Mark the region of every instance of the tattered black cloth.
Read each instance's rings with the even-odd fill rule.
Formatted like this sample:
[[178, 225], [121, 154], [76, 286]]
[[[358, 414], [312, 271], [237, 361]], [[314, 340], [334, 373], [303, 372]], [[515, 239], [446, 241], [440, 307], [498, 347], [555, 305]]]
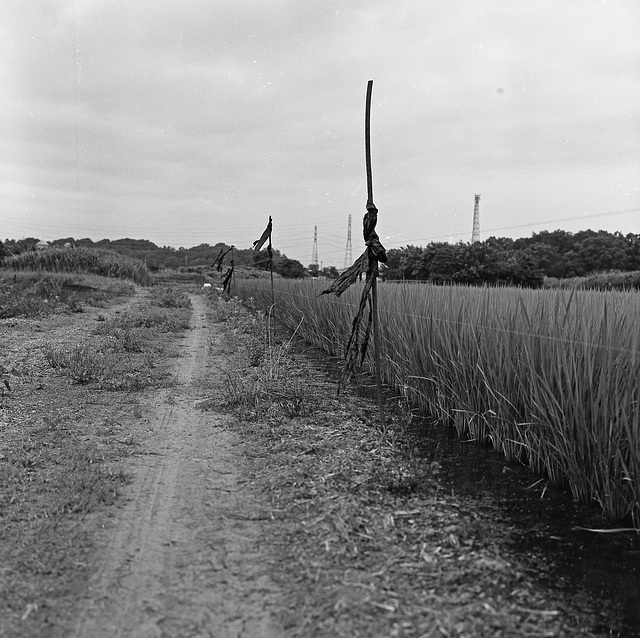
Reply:
[[225, 273], [223, 277], [223, 293], [230, 294], [231, 282], [234, 270], [234, 266], [232, 264]]
[[224, 259], [227, 254], [233, 250], [234, 246], [229, 247], [226, 251], [222, 248], [218, 256], [211, 267], [214, 268], [219, 272], [223, 271], [222, 270], [223, 264]]
[[375, 230], [377, 223], [378, 208], [372, 202], [368, 202], [366, 207], [367, 211], [363, 219], [363, 234], [365, 243], [370, 250], [374, 258], [379, 262], [386, 263], [387, 259], [386, 251], [384, 247], [381, 243]]
[[353, 283], [360, 278], [362, 274], [367, 272], [369, 261], [368, 249], [355, 261], [353, 265], [343, 272], [332, 284], [328, 289], [323, 290], [321, 294], [328, 294], [333, 293], [338, 297], [348, 289]]
[[216, 269], [220, 272], [221, 268], [222, 259], [224, 251], [224, 247], [223, 246], [218, 254], [218, 255], [214, 261], [211, 266], [212, 269]]
[[367, 250], [346, 270], [335, 280], [329, 288], [323, 290], [321, 294], [328, 294], [333, 293], [338, 297], [342, 294], [365, 273], [369, 272], [374, 264], [370, 263], [372, 258], [377, 262], [387, 263], [387, 258], [386, 251], [375, 231], [377, 220], [378, 209], [373, 203], [367, 202], [367, 212], [363, 219], [363, 234]]
[[253, 249], [258, 252], [269, 238], [269, 241], [271, 236], [272, 230], [272, 219], [269, 215], [269, 221], [267, 226], [261, 237], [257, 240], [253, 242]]

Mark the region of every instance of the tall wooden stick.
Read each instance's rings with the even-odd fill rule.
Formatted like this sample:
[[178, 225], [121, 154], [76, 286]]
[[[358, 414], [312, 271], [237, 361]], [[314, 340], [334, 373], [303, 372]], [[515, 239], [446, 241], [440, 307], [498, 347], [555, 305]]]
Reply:
[[373, 190], [372, 179], [371, 156], [370, 131], [370, 122], [371, 100], [373, 80], [369, 80], [367, 87], [365, 117], [365, 154], [366, 164], [367, 186], [368, 193], [367, 204], [373, 204]]
[[[384, 405], [381, 376], [380, 340], [379, 335], [378, 306], [377, 283], [378, 267], [377, 260], [369, 247], [369, 267], [372, 279], [371, 293], [372, 297], [372, 323], [374, 346], [374, 354], [376, 385], [380, 427], [385, 429]], [[373, 84], [373, 80], [369, 80], [367, 87], [365, 115], [365, 152], [368, 196], [367, 201], [367, 207], [374, 206], [373, 199], [373, 192], [371, 159], [370, 126], [371, 97]]]
[[235, 246], [233, 244], [231, 247], [231, 259], [232, 275], [232, 279], [233, 295], [230, 296], [237, 296], [237, 291], [235, 279], [234, 258], [234, 250]]
[[269, 238], [268, 250], [269, 258], [270, 280], [271, 286], [272, 308], [275, 308], [275, 296], [274, 289], [273, 266], [273, 252], [271, 240], [271, 235], [270, 233]]

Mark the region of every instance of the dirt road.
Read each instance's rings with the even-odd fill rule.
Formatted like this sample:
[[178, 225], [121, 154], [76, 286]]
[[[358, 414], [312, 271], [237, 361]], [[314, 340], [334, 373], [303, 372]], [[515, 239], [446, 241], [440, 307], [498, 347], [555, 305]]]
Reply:
[[276, 592], [265, 568], [267, 556], [260, 546], [260, 507], [240, 480], [243, 460], [238, 456], [234, 433], [224, 426], [228, 416], [196, 408], [203, 376], [216, 374], [209, 357], [210, 341], [216, 342], [208, 327], [205, 303], [201, 296], [192, 296], [193, 312], [182, 355], [176, 362], [176, 386], [159, 392], [143, 437], [141, 452], [131, 459], [132, 481], [125, 496], [126, 502], [104, 534], [104, 544], [95, 560], [99, 566], [80, 605], [82, 611], [73, 634], [76, 638], [101, 637], [183, 637], [248, 638], [280, 635], [271, 611]]

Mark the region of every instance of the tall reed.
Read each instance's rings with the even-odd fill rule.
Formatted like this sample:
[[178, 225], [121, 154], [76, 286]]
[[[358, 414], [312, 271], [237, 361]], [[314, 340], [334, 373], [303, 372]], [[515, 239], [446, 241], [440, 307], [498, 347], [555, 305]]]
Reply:
[[114, 278], [129, 279], [141, 285], [151, 285], [151, 276], [145, 264], [140, 260], [122, 255], [105, 249], [81, 247], [74, 248], [51, 248], [46, 250], [25, 252], [5, 259], [4, 267], [16, 270], [42, 270], [53, 272], [89, 273]]
[[[629, 519], [640, 528], [640, 311], [640, 294], [633, 292], [612, 292], [423, 286], [384, 284], [380, 286], [380, 318], [383, 347], [383, 379], [398, 388], [428, 415], [454, 425], [459, 433], [489, 443], [509, 459], [521, 461], [556, 485], [568, 487], [577, 500], [597, 503], [610, 520]], [[303, 320], [299, 331], [311, 342], [334, 354], [341, 354], [351, 326], [358, 290], [349, 291], [339, 299], [319, 296], [323, 282], [279, 280], [276, 287], [278, 318], [295, 327]], [[239, 293], [266, 307], [269, 302], [270, 289], [259, 281], [238, 281]]]

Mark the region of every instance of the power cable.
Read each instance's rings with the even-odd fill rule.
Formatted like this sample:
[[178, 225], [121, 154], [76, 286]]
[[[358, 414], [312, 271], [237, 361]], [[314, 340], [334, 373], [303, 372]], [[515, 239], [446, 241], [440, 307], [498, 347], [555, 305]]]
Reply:
[[[386, 309], [381, 309], [381, 313], [390, 316], [397, 316], [406, 317], [439, 323], [447, 324], [474, 329], [481, 329], [497, 333], [531, 337], [561, 343], [566, 345], [590, 347], [599, 347], [614, 352], [622, 352], [631, 354], [635, 356], [640, 355], [640, 349], [619, 348], [602, 344], [563, 338], [550, 335], [546, 335], [479, 324], [474, 324], [458, 320], [452, 320], [440, 317], [431, 316]], [[336, 299], [326, 298], [322, 303], [329, 303], [341, 306], [347, 306], [356, 309], [359, 305], [345, 300], [341, 301]], [[275, 293], [293, 297], [297, 297], [317, 301], [317, 297], [313, 297], [299, 293], [291, 293], [277, 289]], [[388, 284], [391, 285], [403, 285], [401, 284]]]

